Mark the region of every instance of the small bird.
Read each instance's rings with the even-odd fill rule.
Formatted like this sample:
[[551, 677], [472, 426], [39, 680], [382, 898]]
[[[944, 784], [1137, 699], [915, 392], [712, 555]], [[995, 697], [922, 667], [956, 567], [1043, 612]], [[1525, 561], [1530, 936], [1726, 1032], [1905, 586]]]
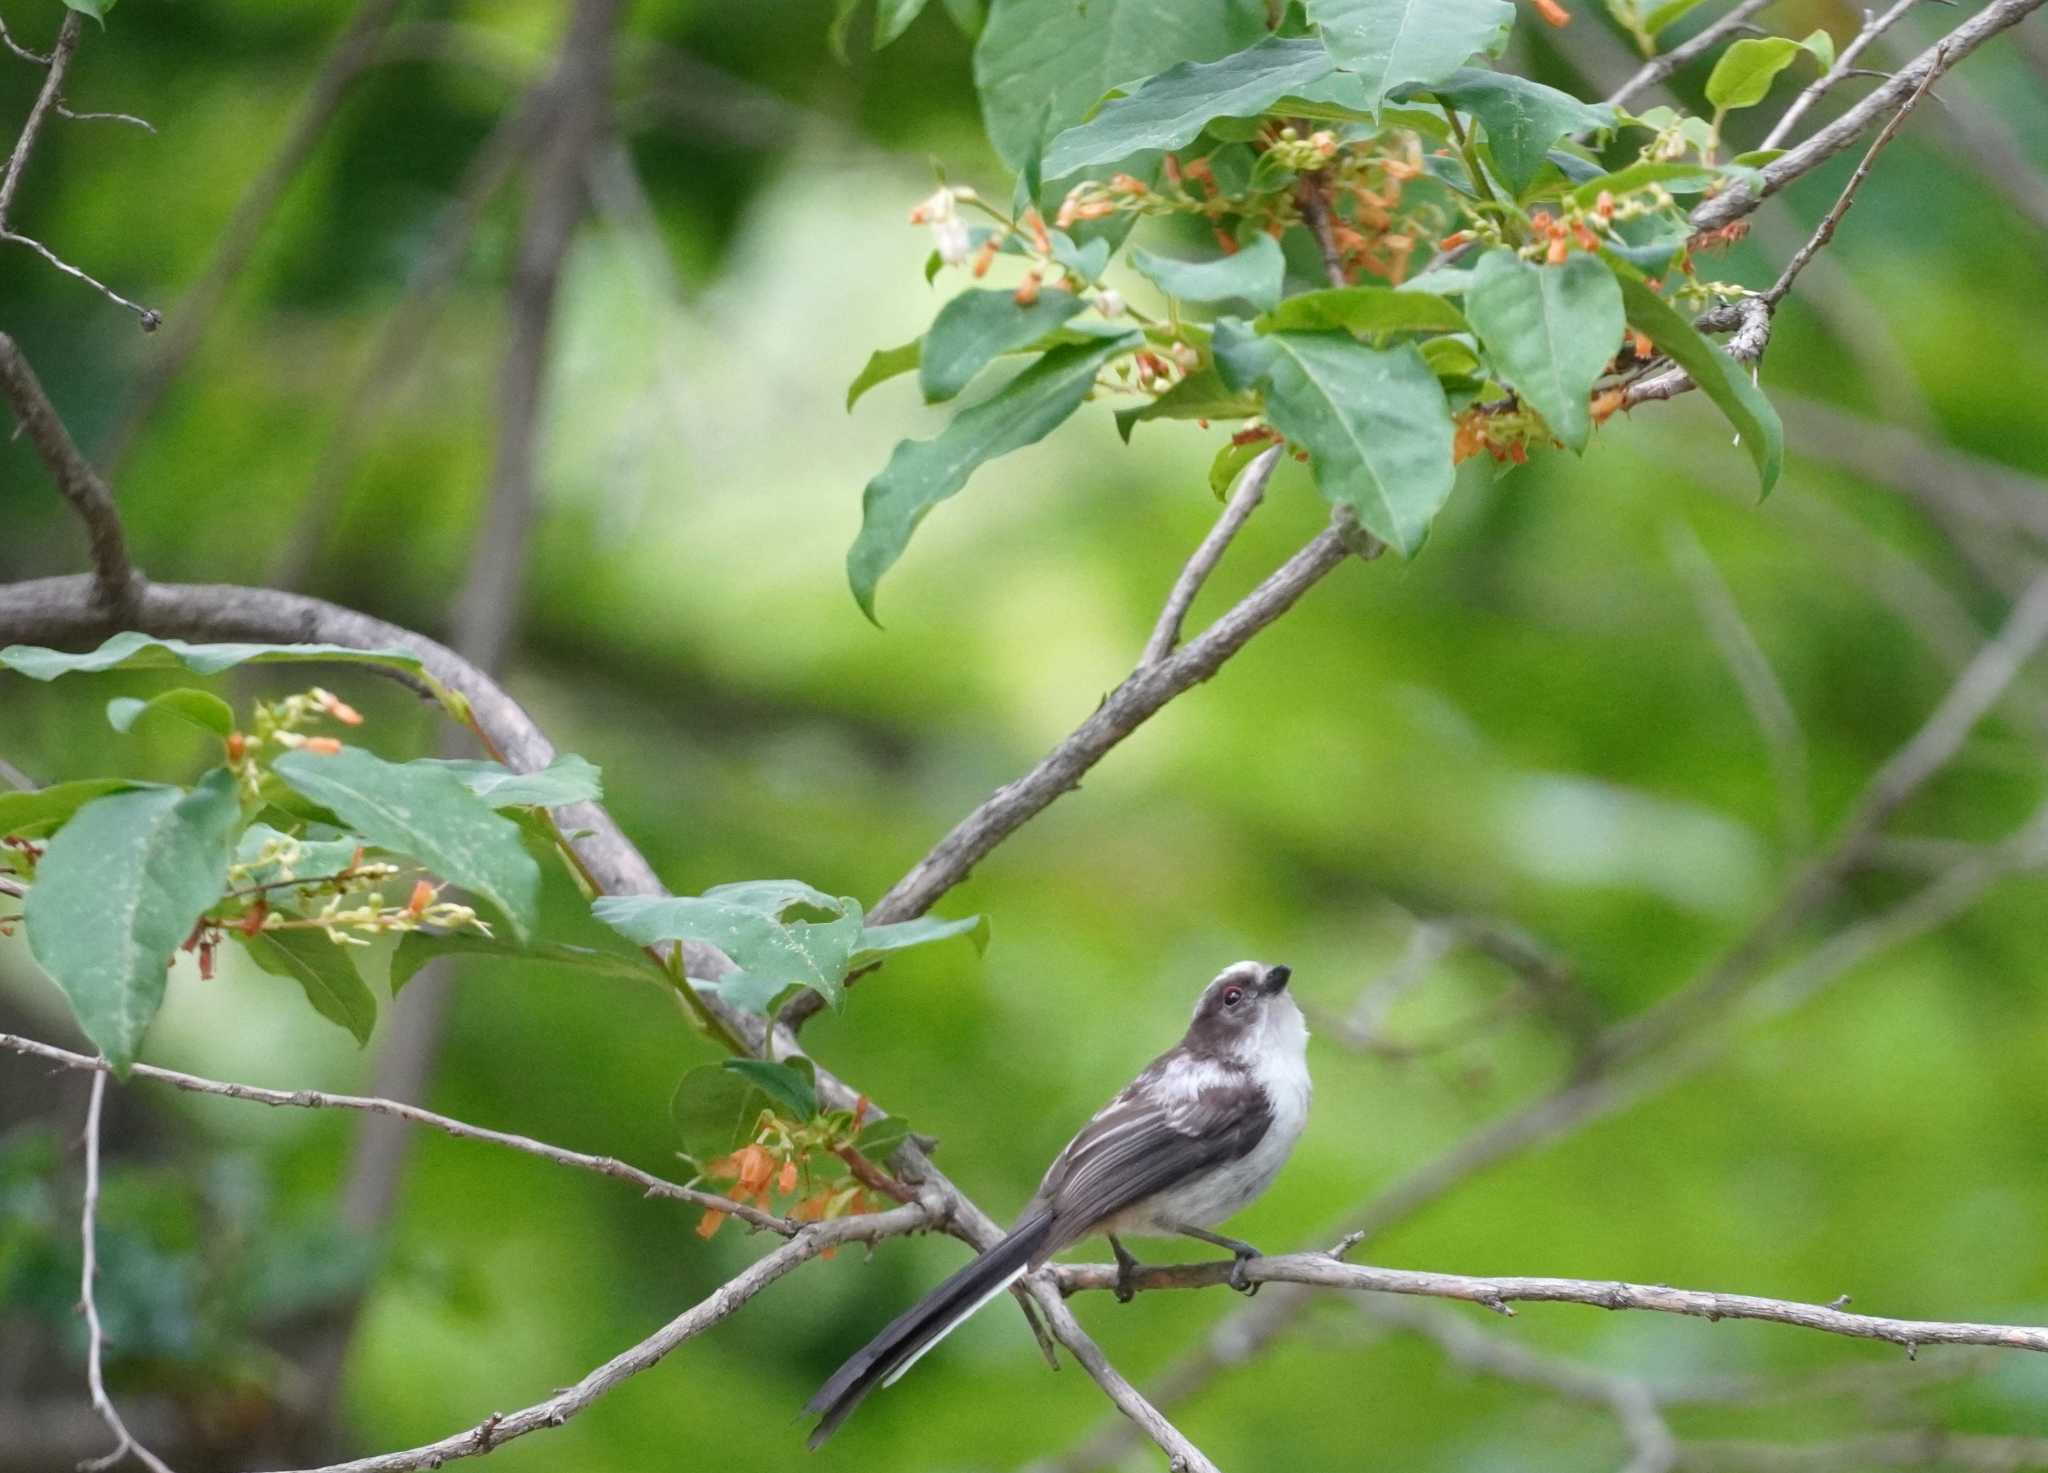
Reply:
[[1306, 1057], [1307, 1028], [1301, 1011], [1286, 990], [1291, 968], [1245, 960], [1227, 967], [1202, 992], [1186, 1035], [1092, 1118], [1056, 1158], [1009, 1234], [896, 1319], [827, 1380], [804, 1409], [822, 1418], [807, 1440], [815, 1451], [877, 1386], [891, 1385], [957, 1326], [1022, 1277], [1070, 1245], [1097, 1233], [1105, 1234], [1118, 1262], [1116, 1298], [1128, 1303], [1138, 1262], [1119, 1241], [1122, 1235], [1190, 1236], [1232, 1252], [1232, 1287], [1255, 1294], [1243, 1266], [1260, 1251], [1246, 1242], [1209, 1231], [1258, 1197], [1278, 1175], [1304, 1127], [1311, 1093]]

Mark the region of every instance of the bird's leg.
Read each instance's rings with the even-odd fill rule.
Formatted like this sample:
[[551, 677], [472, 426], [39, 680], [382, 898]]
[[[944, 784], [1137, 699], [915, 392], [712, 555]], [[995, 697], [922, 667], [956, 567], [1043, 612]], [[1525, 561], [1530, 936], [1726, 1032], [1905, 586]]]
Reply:
[[1131, 1281], [1141, 1266], [1140, 1262], [1128, 1252], [1113, 1233], [1107, 1236], [1118, 1266], [1113, 1293], [1119, 1303], [1129, 1303], [1136, 1291]]
[[1178, 1230], [1182, 1235], [1189, 1236], [1227, 1250], [1233, 1254], [1233, 1262], [1229, 1279], [1230, 1286], [1249, 1297], [1257, 1293], [1259, 1285], [1248, 1280], [1244, 1267], [1248, 1260], [1263, 1256], [1258, 1249], [1249, 1243], [1195, 1227], [1183, 1226]]

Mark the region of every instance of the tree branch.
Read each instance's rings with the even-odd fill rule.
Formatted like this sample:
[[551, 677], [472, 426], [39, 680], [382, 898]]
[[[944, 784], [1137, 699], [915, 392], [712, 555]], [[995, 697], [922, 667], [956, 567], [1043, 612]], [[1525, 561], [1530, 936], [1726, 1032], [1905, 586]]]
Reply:
[[11, 337], [0, 332], [0, 389], [56, 486], [84, 524], [88, 536], [93, 567], [93, 602], [113, 621], [123, 623], [133, 621], [142, 580], [129, 562], [122, 525], [110, 488], [80, 452], [25, 357]]
[[1899, 108], [1903, 101], [1930, 80], [1953, 68], [1985, 41], [2026, 18], [2048, 0], [1996, 0], [1962, 23], [1848, 111], [1776, 160], [1763, 166], [1761, 194], [1746, 184], [1736, 184], [1700, 204], [1689, 218], [1696, 232], [1717, 229], [1754, 211], [1764, 198], [1774, 194], [1850, 146], [1862, 133]]
[[114, 1451], [80, 1465], [86, 1470], [107, 1469], [131, 1453], [153, 1473], [171, 1473], [164, 1463], [133, 1437], [105, 1390], [102, 1365], [105, 1337], [97, 1306], [95, 1287], [97, 1267], [96, 1220], [100, 1191], [100, 1127], [107, 1072], [103, 1065], [93, 1076], [85, 1132], [85, 1176], [81, 1217], [82, 1256], [81, 1305], [87, 1328], [88, 1387], [92, 1405], [118, 1439]]
[[625, 1381], [653, 1367], [683, 1343], [721, 1323], [767, 1287], [810, 1260], [839, 1245], [858, 1242], [873, 1243], [923, 1229], [937, 1218], [937, 1209], [919, 1201], [880, 1213], [840, 1218], [804, 1226], [797, 1235], [757, 1261], [655, 1333], [587, 1374], [576, 1384], [543, 1401], [508, 1414], [494, 1414], [469, 1429], [420, 1447], [329, 1465], [302, 1473], [404, 1473], [441, 1467], [446, 1462], [483, 1455], [529, 1433], [559, 1427]]
[[1750, 17], [1770, 4], [1773, 0], [1742, 0], [1725, 15], [1685, 42], [1648, 61], [1606, 99], [1610, 105], [1621, 106], [1641, 91], [1660, 84], [1743, 26]]
[[1179, 642], [1185, 617], [1206, 581], [1232, 541], [1261, 502], [1284, 447], [1276, 444], [1252, 461], [1241, 474], [1221, 516], [1191, 556], [1171, 590], [1139, 661], [1141, 665], [1154, 664], [1170, 655]]
[[[354, 1111], [392, 1118], [462, 1138], [500, 1146], [561, 1165], [619, 1179], [640, 1188], [644, 1197], [675, 1200], [724, 1213], [753, 1226], [789, 1238], [801, 1231], [798, 1223], [716, 1194], [677, 1184], [612, 1158], [572, 1151], [520, 1135], [481, 1127], [395, 1100], [303, 1090], [286, 1091], [212, 1079], [140, 1063], [131, 1066], [131, 1077], [163, 1083], [185, 1091], [277, 1107]], [[111, 1069], [105, 1060], [12, 1034], [0, 1033], [0, 1049], [44, 1060], [68, 1069], [93, 1072], [103, 1078]]]
[[1809, 109], [1853, 71], [1858, 56], [1923, 0], [1897, 0], [1890, 8], [1881, 12], [1865, 12], [1865, 21], [1855, 37], [1843, 46], [1832, 65], [1796, 97], [1758, 145], [1760, 151], [1778, 147]]
[[0, 176], [0, 234], [8, 231], [10, 212], [23, 175], [48, 117], [57, 105], [61, 96], [63, 83], [79, 44], [82, 28], [82, 16], [70, 9], [61, 25], [48, 61], [45, 78]]

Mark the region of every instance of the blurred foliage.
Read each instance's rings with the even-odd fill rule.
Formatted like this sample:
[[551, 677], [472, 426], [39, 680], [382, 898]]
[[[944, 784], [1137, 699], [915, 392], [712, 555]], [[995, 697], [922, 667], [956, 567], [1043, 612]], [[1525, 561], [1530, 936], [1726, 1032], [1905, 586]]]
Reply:
[[[991, 1212], [1014, 1211], [1072, 1128], [1177, 1033], [1200, 982], [1238, 955], [1287, 960], [1319, 1022], [1317, 1104], [1296, 1162], [1233, 1230], [1268, 1248], [1321, 1243], [1351, 1206], [1568, 1070], [1569, 1044], [1498, 963], [1456, 948], [1394, 1007], [1389, 1037], [1455, 1043], [1407, 1060], [1345, 1050], [1335, 1024], [1435, 911], [1511, 920], [1563, 957], [1598, 1015], [1627, 1016], [1680, 985], [1763, 907], [1799, 857], [1769, 760], [1673, 541], [1696, 536], [1780, 677], [1805, 737], [1814, 827], [1823, 834], [1949, 680], [1924, 623], [1888, 605], [1903, 559], [1988, 626], [2000, 605], [1896, 487], [1861, 478], [1790, 413], [1785, 480], [1760, 508], [1711, 408], [1681, 401], [1606, 424], [1586, 459], [1467, 469], [1419, 557], [1347, 567], [981, 866], [946, 912], [989, 916], [995, 944], [895, 957], [806, 1035], [821, 1057], [941, 1140], [938, 1159]], [[926, 154], [993, 191], [1006, 185], [975, 118], [968, 44], [934, 6], [888, 51], [830, 59], [823, 4], [644, 0], [623, 55], [648, 218], [609, 198], [572, 255], [551, 373], [541, 516], [512, 686], [557, 741], [604, 768], [609, 806], [680, 895], [754, 875], [799, 873], [834, 896], [878, 897], [967, 808], [1032, 762], [1125, 673], [1180, 562], [1215, 515], [1205, 471], [1221, 432], [1153, 425], [1127, 449], [1100, 406], [935, 513], [892, 579], [886, 632], [860, 618], [841, 576], [862, 480], [897, 439], [940, 422], [903, 382], [842, 405], [870, 349], [911, 337], [936, 307], [904, 210], [931, 190]], [[1756, 1032], [1675, 1088], [1482, 1178], [1361, 1250], [1387, 1264], [1644, 1279], [1967, 1319], [2048, 1319], [2043, 881], [2033, 878]], [[348, 1444], [369, 1451], [436, 1437], [573, 1380], [718, 1284], [763, 1245], [596, 1178], [422, 1132], [389, 1230], [369, 1245], [326, 1229], [352, 1121], [132, 1089], [165, 1128], [113, 1168], [104, 1256], [117, 1385], [165, 1384], [167, 1362], [231, 1374], [260, 1330], [340, 1290], [377, 1254], [344, 1386]], [[513, 89], [484, 67], [408, 59], [365, 76], [116, 480], [139, 561], [153, 577], [260, 582], [309, 521], [303, 493], [433, 222]], [[1829, 254], [1779, 320], [1765, 383], [2048, 478], [2046, 239], [1920, 115], [1887, 156]], [[131, 0], [85, 37], [70, 104], [142, 112], [162, 130], [53, 126], [23, 187], [18, 222], [136, 298], [172, 311], [285, 124], [339, 20], [331, 7]], [[1615, 1466], [1620, 1441], [1601, 1416], [1457, 1371], [1423, 1341], [1374, 1334], [1333, 1294], [1292, 1338], [1176, 1415], [1226, 1468]], [[309, 558], [309, 591], [443, 634], [485, 486], [516, 191], [497, 201], [423, 352], [353, 441], [344, 502]], [[708, 1443], [732, 1466], [793, 1462], [796, 1406], [846, 1353], [961, 1258], [956, 1242], [925, 1237], [811, 1266], [567, 1427], [493, 1454], [493, 1468], [638, 1472]], [[673, 1089], [713, 1053], [656, 987], [494, 962], [466, 974], [429, 1105], [464, 1118], [674, 1172]], [[846, 1428], [819, 1467], [1004, 1468], [1070, 1444], [1109, 1413], [1081, 1376], [1047, 1374], [1015, 1312], [996, 1305]], [[179, 965], [145, 1058], [265, 1085], [363, 1087], [369, 1064], [283, 980], [232, 967], [210, 983]], [[0, 1262], [9, 1333], [32, 1323], [74, 1355], [75, 1116], [37, 1125], [43, 1066], [3, 1060]], [[1891, 1364], [1897, 1352], [1789, 1330], [1555, 1308], [1482, 1328], [1661, 1380]], [[125, 315], [17, 250], [0, 276], [0, 314], [89, 448], [111, 434], [156, 346]], [[46, 782], [116, 770], [189, 783], [208, 759], [205, 734], [166, 722], [108, 731], [103, 702], [171, 684], [147, 673], [0, 690], [0, 755]], [[1896, 1424], [2023, 1432], [2048, 1414], [2048, 1370], [2014, 1357], [1885, 1407], [1813, 1397], [1675, 1413], [1682, 1435], [1804, 1438]], [[1898, 823], [1913, 835], [1995, 838], [2041, 797], [2033, 732], [1997, 716]], [[1078, 1305], [1110, 1355], [1141, 1384], [1237, 1307], [1220, 1291]], [[84, 544], [24, 444], [0, 445], [0, 578], [74, 570]], [[1321, 527], [1326, 508], [1288, 469], [1196, 610], [1218, 611]], [[2048, 169], [2041, 78], [1998, 42], [1945, 83], [2003, 118], [2029, 170]], [[1776, 201], [1720, 273], [1762, 286], [1847, 175], [1846, 158]], [[538, 63], [560, 20], [543, 0], [409, 6]], [[395, 757], [433, 750], [434, 717], [364, 678], [343, 688]], [[17, 942], [0, 942], [4, 1007], [59, 1039], [63, 1006]], [[1567, 34], [1520, 26], [1527, 71], [1588, 96], [1565, 43], [1604, 21], [1586, 5]], [[595, 927], [567, 887], [542, 894], [542, 935], [589, 943]], [[1850, 32], [1853, 6], [1784, 0], [1775, 30]], [[1896, 899], [1907, 878], [1867, 874], [1827, 914], [1835, 924]], [[40, 46], [59, 0], [3, 0], [10, 30]], [[24, 113], [36, 73], [0, 56], [0, 117]]]

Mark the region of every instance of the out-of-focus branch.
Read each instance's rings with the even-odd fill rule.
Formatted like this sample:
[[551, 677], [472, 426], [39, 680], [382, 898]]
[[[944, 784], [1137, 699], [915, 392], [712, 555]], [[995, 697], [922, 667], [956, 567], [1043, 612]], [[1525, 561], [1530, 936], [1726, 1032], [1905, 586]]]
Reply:
[[131, 1454], [153, 1473], [171, 1473], [164, 1463], [134, 1438], [106, 1392], [103, 1374], [104, 1332], [97, 1306], [95, 1283], [97, 1271], [96, 1221], [100, 1190], [100, 1128], [107, 1073], [103, 1068], [93, 1076], [85, 1132], [85, 1174], [81, 1220], [82, 1255], [81, 1306], [87, 1329], [87, 1375], [91, 1403], [118, 1441], [112, 1452], [81, 1465], [88, 1470], [109, 1468]]
[[0, 389], [60, 493], [71, 505], [87, 531], [92, 562], [94, 599], [110, 618], [124, 622], [132, 619], [141, 579], [129, 562], [123, 529], [110, 489], [76, 446], [34, 372], [12, 338], [0, 332]]
[[1777, 159], [1761, 167], [1762, 191], [1738, 183], [1700, 204], [1689, 220], [1696, 231], [1714, 230], [1750, 213], [1765, 199], [1852, 145], [1857, 137], [1897, 110], [1906, 98], [1956, 65], [1983, 43], [2029, 16], [2048, 0], [1996, 0], [1961, 23], [1844, 114]]
[[178, 303], [157, 354], [98, 453], [101, 463], [115, 469], [124, 461], [140, 429], [207, 333], [230, 286], [244, 269], [283, 194], [309, 158], [345, 100], [355, 79], [374, 56], [381, 35], [397, 8], [398, 0], [362, 0], [313, 80], [275, 153], [244, 191], [220, 233], [212, 257], [197, 280]]
[[1179, 642], [1185, 616], [1231, 542], [1260, 503], [1285, 447], [1276, 444], [1254, 459], [1240, 475], [1221, 515], [1187, 562], [1171, 590], [1139, 661], [1149, 665], [1167, 657]]
[[[304, 1090], [277, 1090], [198, 1076], [145, 1064], [131, 1065], [131, 1077], [167, 1084], [181, 1090], [276, 1107], [363, 1112], [514, 1150], [563, 1166], [612, 1177], [638, 1187], [645, 1197], [679, 1201], [727, 1214], [759, 1229], [792, 1238], [800, 1228], [797, 1223], [724, 1197], [671, 1182], [616, 1159], [572, 1151], [517, 1134], [477, 1126], [396, 1100]], [[0, 1048], [72, 1069], [105, 1075], [110, 1069], [105, 1060], [12, 1034], [0, 1033]]]
[[508, 1414], [493, 1414], [469, 1429], [420, 1447], [328, 1465], [305, 1473], [405, 1473], [442, 1467], [447, 1462], [487, 1454], [511, 1441], [537, 1431], [558, 1428], [625, 1381], [653, 1367], [682, 1344], [721, 1323], [780, 1278], [831, 1249], [847, 1243], [872, 1243], [920, 1230], [936, 1220], [937, 1208], [919, 1201], [881, 1213], [839, 1218], [804, 1226], [797, 1235], [757, 1261], [656, 1332], [546, 1400]]
[[0, 758], [0, 783], [19, 791], [35, 790], [39, 785], [20, 769], [4, 758]]

